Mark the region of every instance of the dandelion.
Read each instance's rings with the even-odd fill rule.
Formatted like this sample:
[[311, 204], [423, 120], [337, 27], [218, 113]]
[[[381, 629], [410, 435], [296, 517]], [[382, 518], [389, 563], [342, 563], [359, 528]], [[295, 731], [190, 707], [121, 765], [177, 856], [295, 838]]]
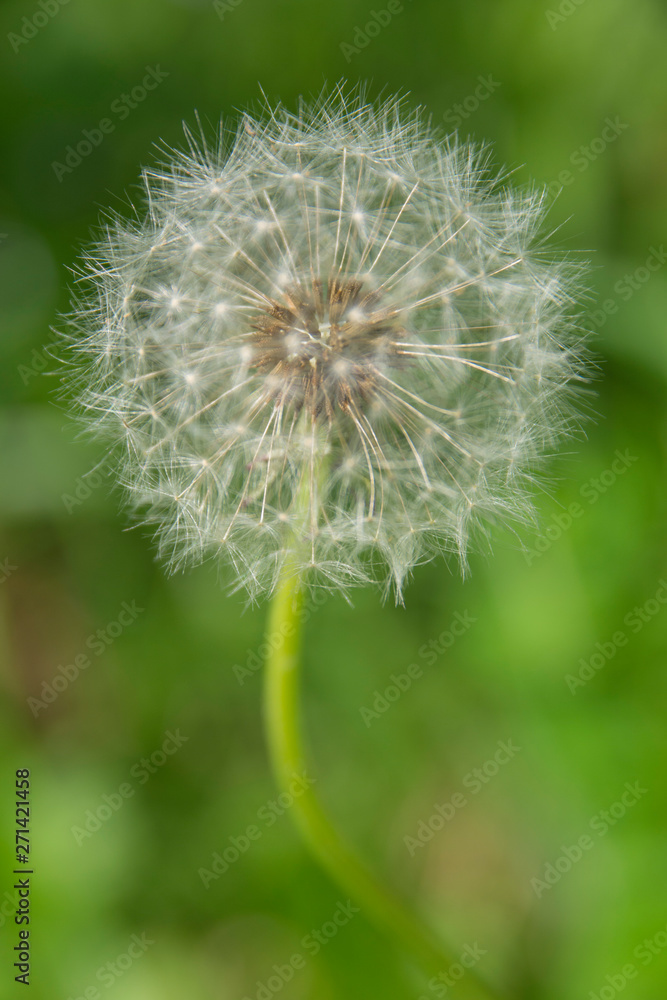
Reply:
[[[226, 567], [232, 589], [245, 589], [252, 599], [275, 591], [269, 621], [265, 714], [268, 746], [277, 780], [284, 790], [306, 764], [297, 721], [303, 595], [310, 586], [340, 591], [373, 580], [400, 599], [412, 567], [440, 553], [456, 553], [464, 567], [471, 539], [497, 521], [524, 521], [531, 513], [530, 487], [539, 456], [576, 428], [573, 390], [585, 377], [585, 350], [573, 310], [576, 268], [545, 253], [540, 239], [545, 195], [535, 190], [516, 192], [489, 173], [487, 152], [434, 132], [425, 116], [394, 97], [374, 106], [343, 87], [291, 113], [283, 106], [244, 116], [231, 143], [221, 134], [214, 148], [187, 130], [188, 148], [143, 175], [147, 209], [132, 222], [114, 218], [77, 273], [82, 289], [70, 317], [70, 380], [83, 417], [116, 448], [117, 467], [131, 506], [157, 533], [160, 553], [172, 570], [213, 557]], [[433, 976], [451, 965], [451, 956], [342, 843], [310, 787], [291, 810], [312, 853], [349, 895]], [[488, 999], [490, 991], [470, 972], [461, 995]]]
[[246, 588], [252, 598], [274, 589], [287, 559], [314, 586], [345, 589], [372, 579], [393, 587], [399, 599], [409, 570], [438, 553], [457, 552], [464, 566], [471, 536], [493, 521], [525, 519], [531, 509], [528, 486], [539, 455], [573, 426], [568, 387], [581, 371], [581, 342], [570, 314], [572, 267], [546, 259], [535, 239], [543, 217], [543, 194], [510, 191], [488, 175], [486, 152], [432, 133], [420, 112], [409, 113], [397, 98], [376, 106], [340, 91], [292, 114], [282, 107], [243, 119], [230, 149], [222, 139], [213, 150], [190, 134], [187, 153], [171, 153], [165, 167], [143, 172], [148, 212], [131, 223], [114, 218], [98, 245], [89, 251], [78, 277], [84, 291], [73, 313], [75, 382], [81, 409], [102, 435], [119, 445], [116, 462], [131, 505], [158, 533], [160, 554], [173, 570], [212, 557], [226, 565], [233, 588]]

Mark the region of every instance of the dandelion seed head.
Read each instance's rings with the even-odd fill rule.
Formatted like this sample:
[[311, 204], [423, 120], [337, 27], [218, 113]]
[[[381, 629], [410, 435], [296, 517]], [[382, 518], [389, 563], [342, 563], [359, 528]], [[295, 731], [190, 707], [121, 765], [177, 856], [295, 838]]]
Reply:
[[511, 191], [489, 175], [486, 151], [437, 135], [419, 111], [411, 112], [400, 98], [369, 105], [360, 92], [340, 90], [291, 111], [279, 106], [246, 116], [231, 143], [222, 136], [215, 147], [187, 132], [188, 148], [143, 174], [148, 209], [131, 221], [115, 217], [83, 259], [78, 277], [82, 289], [69, 316], [71, 380], [84, 419], [116, 447], [121, 480], [135, 512], [156, 529], [160, 552], [172, 570], [213, 557], [225, 564], [233, 588], [245, 588], [253, 598], [273, 589], [286, 558], [308, 575], [311, 585], [343, 590], [372, 579], [400, 594], [410, 569], [439, 553], [456, 553], [464, 566], [471, 539], [493, 521], [523, 520], [529, 513], [533, 472], [541, 453], [577, 427], [572, 391], [585, 377], [585, 352], [573, 311], [577, 267], [546, 256], [538, 239], [545, 206], [540, 191]]

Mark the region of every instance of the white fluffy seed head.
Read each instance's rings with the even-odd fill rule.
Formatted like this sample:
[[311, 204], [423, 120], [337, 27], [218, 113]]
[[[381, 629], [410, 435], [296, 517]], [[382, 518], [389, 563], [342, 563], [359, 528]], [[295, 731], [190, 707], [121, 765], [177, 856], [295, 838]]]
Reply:
[[531, 510], [526, 486], [540, 453], [576, 425], [570, 402], [573, 384], [583, 379], [583, 340], [572, 317], [573, 265], [544, 258], [534, 245], [544, 212], [541, 192], [513, 192], [488, 177], [485, 151], [436, 135], [419, 112], [408, 113], [399, 98], [368, 105], [360, 93], [338, 91], [290, 113], [282, 106], [245, 116], [231, 144], [222, 137], [214, 149], [188, 132], [188, 152], [171, 152], [162, 168], [143, 172], [148, 210], [131, 223], [116, 217], [84, 259], [79, 276], [84, 288], [70, 316], [72, 383], [86, 420], [117, 447], [119, 476], [134, 507], [158, 532], [160, 551], [173, 569], [214, 556], [231, 568], [232, 587], [245, 587], [252, 597], [272, 589], [287, 557], [313, 584], [342, 589], [371, 579], [394, 585], [398, 597], [409, 569], [439, 552], [456, 551], [464, 565], [471, 533], [492, 520], [522, 518]]

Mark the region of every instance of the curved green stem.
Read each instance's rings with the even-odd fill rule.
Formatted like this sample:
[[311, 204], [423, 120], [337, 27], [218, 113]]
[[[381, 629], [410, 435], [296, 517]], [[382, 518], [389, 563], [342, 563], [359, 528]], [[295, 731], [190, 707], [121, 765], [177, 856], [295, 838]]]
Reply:
[[[359, 904], [367, 917], [412, 956], [428, 975], [433, 976], [446, 972], [457, 959], [444, 949], [431, 931], [419, 922], [401, 902], [394, 898], [345, 844], [332, 826], [310, 784], [294, 800], [290, 811], [313, 857], [348, 896]], [[306, 765], [299, 724], [299, 678], [302, 643], [302, 627], [305, 617], [303, 584], [292, 564], [288, 564], [284, 570], [270, 610], [268, 629], [269, 653], [266, 666], [264, 711], [266, 734], [272, 766], [279, 787], [286, 792], [297, 776], [303, 775]], [[457, 995], [462, 1000], [489, 1000], [495, 995], [470, 971], [458, 985]]]

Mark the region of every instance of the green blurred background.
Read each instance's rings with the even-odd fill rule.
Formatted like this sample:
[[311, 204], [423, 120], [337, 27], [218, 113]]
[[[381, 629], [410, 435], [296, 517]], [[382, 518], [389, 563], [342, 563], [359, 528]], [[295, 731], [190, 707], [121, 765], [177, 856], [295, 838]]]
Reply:
[[[332, 597], [309, 621], [304, 697], [313, 773], [337, 823], [386, 877], [460, 950], [475, 945], [486, 952], [478, 968], [516, 1000], [613, 997], [656, 1000], [667, 991], [664, 704], [667, 607], [654, 598], [667, 574], [665, 518], [667, 265], [661, 260], [667, 220], [667, 9], [659, 0], [565, 0], [548, 5], [532, 0], [406, 0], [379, 31], [364, 28], [387, 4], [342, 0], [329, 4], [251, 0], [227, 4], [178, 0], [5, 1], [0, 14], [3, 155], [0, 159], [0, 592], [2, 820], [0, 997], [25, 995], [13, 981], [12, 810], [15, 768], [32, 769], [34, 882], [32, 935], [34, 1000], [104, 997], [132, 1000], [262, 1000], [260, 985], [335, 913], [341, 893], [310, 863], [285, 813], [269, 826], [257, 813], [275, 798], [260, 730], [260, 672], [237, 676], [261, 645], [265, 608], [245, 610], [242, 598], [224, 596], [212, 567], [169, 579], [155, 562], [151, 541], [119, 514], [113, 469], [90, 474], [104, 454], [80, 440], [54, 400], [49, 328], [68, 301], [68, 270], [104, 206], [122, 207], [159, 140], [180, 144], [183, 120], [216, 123], [266, 93], [289, 104], [341, 78], [369, 81], [371, 92], [406, 90], [443, 125], [494, 143], [496, 161], [516, 169], [515, 180], [565, 186], [550, 215], [557, 246], [592, 259], [590, 312], [601, 366], [596, 423], [554, 463], [555, 489], [538, 497], [542, 525], [524, 555], [509, 535], [495, 534], [493, 556], [475, 556], [468, 581], [441, 562], [418, 570], [399, 610], [360, 590], [353, 608]], [[286, 1000], [447, 997], [420, 981], [391, 946], [357, 915], [275, 994]], [[522, 748], [425, 845], [407, 849], [419, 827], [494, 755], [501, 739]], [[423, 667], [423, 676], [377, 719], [362, 713], [411, 662]], [[53, 165], [107, 116], [115, 129], [70, 172], [57, 174]], [[458, 611], [476, 620], [432, 666], [418, 650], [447, 628]], [[205, 887], [199, 871], [239, 840], [253, 823], [262, 836]], [[141, 82], [149, 65], [169, 75], [123, 118], [110, 107]], [[134, 601], [142, 610], [98, 656], [86, 642]], [[46, 687], [86, 650], [91, 664], [40, 708]], [[586, 834], [593, 845], [556, 880], [551, 869]], [[599, 649], [604, 649], [586, 685], [571, 681]], [[124, 960], [133, 935], [152, 942], [137, 958]], [[637, 802], [619, 807], [627, 781], [643, 789]], [[621, 988], [620, 970], [630, 962], [638, 975]], [[160, 751], [170, 732], [181, 744], [172, 755]]]

